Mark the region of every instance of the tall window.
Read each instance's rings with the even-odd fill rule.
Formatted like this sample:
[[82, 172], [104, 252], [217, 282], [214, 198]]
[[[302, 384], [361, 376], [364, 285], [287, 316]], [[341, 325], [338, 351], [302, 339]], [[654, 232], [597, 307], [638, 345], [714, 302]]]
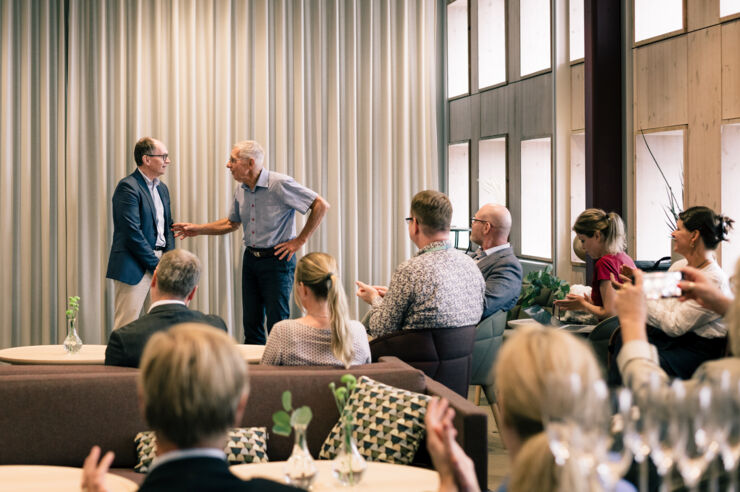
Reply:
[[634, 24], [635, 42], [637, 42], [664, 34], [680, 30], [684, 27], [683, 22], [684, 17], [683, 8], [683, 0], [634, 0]]
[[740, 0], [720, 0], [720, 17], [724, 17], [733, 14], [740, 13]]
[[[671, 229], [669, 217], [671, 204], [669, 186], [678, 203], [679, 208], [683, 208], [683, 192], [684, 130], [674, 130], [654, 133], [645, 133], [645, 139], [639, 132], [635, 137], [635, 171], [636, 259], [654, 261], [671, 254]], [[658, 166], [662, 171], [662, 176]]]
[[[570, 213], [571, 245], [577, 234], [571, 229], [576, 219], [585, 208], [585, 133], [572, 133], [570, 147], [571, 156], [570, 191]], [[571, 261], [582, 264], [582, 260], [576, 256], [571, 247]]]
[[[449, 145], [448, 152], [449, 171], [448, 173], [449, 195], [453, 208], [452, 223], [451, 225], [453, 229], [468, 229], [470, 220], [469, 213], [470, 206], [469, 173], [469, 142]], [[467, 233], [458, 233], [458, 242], [457, 247], [462, 248], [467, 248], [469, 239]]]
[[550, 47], [550, 0], [520, 0], [520, 72], [522, 76], [550, 68], [551, 64]]
[[448, 74], [448, 97], [455, 97], [469, 92], [468, 38], [468, 5], [467, 0], [457, 0], [447, 5], [447, 52]]
[[740, 256], [740, 196], [737, 186], [740, 181], [740, 123], [722, 125], [722, 153], [721, 168], [722, 184], [721, 195], [722, 199], [721, 208], [721, 213], [737, 221], [735, 225], [739, 230], [730, 231], [729, 242], [723, 242], [721, 248], [722, 266], [724, 271], [730, 276], [734, 274], [734, 268]]
[[571, 61], [584, 58], [585, 33], [584, 28], [584, 0], [569, 0], [569, 18], [570, 32], [569, 41], [570, 45], [569, 49]]
[[552, 217], [551, 194], [551, 141], [549, 137], [522, 141], [521, 146], [521, 251], [522, 255], [548, 259], [552, 258]]
[[501, 138], [485, 139], [479, 141], [478, 193], [479, 199], [478, 207], [486, 203], [493, 203], [507, 205], [507, 200], [506, 185], [507, 181], [506, 160], [506, 136]]
[[498, 84], [506, 81], [506, 29], [505, 0], [478, 0], [478, 66], [479, 76], [478, 87], [482, 88]]

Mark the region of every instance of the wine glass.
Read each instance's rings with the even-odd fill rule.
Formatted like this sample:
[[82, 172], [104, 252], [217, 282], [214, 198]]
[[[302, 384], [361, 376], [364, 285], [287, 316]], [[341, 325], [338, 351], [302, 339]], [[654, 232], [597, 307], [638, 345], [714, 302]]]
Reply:
[[635, 460], [639, 465], [639, 492], [646, 492], [648, 488], [648, 462], [647, 458], [650, 453], [650, 447], [648, 439], [648, 430], [646, 414], [649, 404], [645, 401], [638, 401], [638, 397], [636, 393], [633, 397], [634, 401], [627, 415], [627, 425], [624, 437], [625, 443], [633, 455]]
[[737, 469], [740, 458], [740, 378], [732, 377], [728, 371], [723, 371], [720, 380], [720, 390], [724, 395], [726, 399], [728, 416], [727, 415], [728, 427], [728, 432], [721, 446], [721, 456], [725, 471], [730, 474], [730, 485], [729, 491], [733, 492], [737, 492], [738, 488]]
[[683, 388], [678, 386], [679, 383], [675, 382], [666, 390], [665, 386], [659, 382], [651, 381], [648, 392], [648, 404], [646, 408], [646, 423], [648, 440], [651, 451], [650, 455], [660, 477], [661, 485], [661, 491], [667, 491], [667, 477], [674, 466], [676, 461], [675, 450], [680, 441], [680, 415], [677, 408], [680, 403], [678, 396], [682, 394]]
[[596, 473], [604, 488], [609, 491], [614, 491], [619, 481], [630, 467], [633, 456], [625, 440], [629, 424], [629, 414], [632, 407], [632, 394], [627, 388], [618, 388], [609, 391], [609, 403], [607, 409], [606, 429], [604, 429], [605, 437], [596, 468]]
[[711, 393], [710, 385], [702, 384], [694, 388], [687, 388], [683, 382], [674, 382], [678, 416], [678, 436], [675, 450], [677, 467], [686, 486], [692, 491], [698, 490], [698, 484], [710, 461], [716, 456], [717, 448], [709, 437], [707, 424], [710, 419]]

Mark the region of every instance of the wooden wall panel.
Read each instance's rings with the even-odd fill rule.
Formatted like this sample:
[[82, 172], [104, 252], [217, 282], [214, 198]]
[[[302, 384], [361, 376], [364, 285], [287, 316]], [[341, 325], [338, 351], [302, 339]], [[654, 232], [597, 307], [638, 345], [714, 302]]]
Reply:
[[687, 37], [686, 35], [634, 48], [634, 65], [635, 131], [687, 124], [688, 117], [687, 108]]
[[719, 20], [719, 0], [686, 0], [686, 24], [689, 32], [717, 24]]
[[457, 142], [470, 139], [472, 134], [471, 123], [471, 115], [470, 111], [471, 97], [464, 97], [450, 102], [449, 107], [449, 136], [450, 142]]
[[584, 63], [571, 66], [571, 130], [583, 130], [585, 127], [585, 102], [584, 79]]
[[481, 119], [481, 124], [480, 131], [481, 137], [489, 137], [508, 133], [512, 126], [509, 120], [508, 103], [513, 86], [507, 85], [480, 93]]
[[528, 139], [552, 134], [553, 120], [553, 109], [552, 72], [543, 75], [523, 80], [516, 84], [518, 91], [515, 100], [520, 108], [516, 112], [521, 118], [521, 139]]
[[684, 195], [686, 206], [705, 205], [716, 210], [720, 210], [721, 170], [721, 137], [722, 89], [721, 32], [720, 25], [688, 33], [688, 117], [687, 160], [685, 164]]
[[722, 96], [722, 118], [727, 119], [740, 118], [740, 20], [731, 22], [721, 25]]

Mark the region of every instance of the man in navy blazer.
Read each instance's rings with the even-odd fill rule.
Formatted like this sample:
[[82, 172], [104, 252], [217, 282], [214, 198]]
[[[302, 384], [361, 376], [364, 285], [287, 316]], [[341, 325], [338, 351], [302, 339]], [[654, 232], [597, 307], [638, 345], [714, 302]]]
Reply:
[[112, 198], [114, 231], [106, 278], [114, 279], [115, 297], [114, 301], [115, 311], [114, 330], [138, 318], [146, 299], [153, 273], [163, 252], [174, 249], [174, 237], [171, 230], [172, 220], [168, 187], [160, 180], [170, 162], [166, 146], [156, 139], [145, 137], [136, 142], [134, 153], [137, 170], [119, 182]]
[[512, 222], [511, 215], [507, 208], [501, 205], [484, 204], [471, 220], [471, 232], [470, 239], [480, 246], [476, 252], [471, 253], [483, 275], [486, 286], [483, 319], [500, 310], [508, 311], [515, 305], [520, 295], [522, 283], [522, 268], [508, 241]]

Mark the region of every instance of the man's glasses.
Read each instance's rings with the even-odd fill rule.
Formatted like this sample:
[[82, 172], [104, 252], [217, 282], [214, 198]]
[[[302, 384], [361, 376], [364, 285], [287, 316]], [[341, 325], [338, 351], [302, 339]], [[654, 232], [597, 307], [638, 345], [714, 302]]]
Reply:
[[411, 221], [415, 218], [411, 217], [407, 217], [404, 219], [408, 225], [409, 223], [410, 225]]
[[476, 218], [471, 218], [471, 222], [470, 220], [471, 226], [472, 226], [474, 222], [489, 223], [491, 222], [484, 220]]
[[144, 154], [151, 157], [161, 157], [165, 162], [168, 158], [168, 154], [166, 153], [164, 154]]

